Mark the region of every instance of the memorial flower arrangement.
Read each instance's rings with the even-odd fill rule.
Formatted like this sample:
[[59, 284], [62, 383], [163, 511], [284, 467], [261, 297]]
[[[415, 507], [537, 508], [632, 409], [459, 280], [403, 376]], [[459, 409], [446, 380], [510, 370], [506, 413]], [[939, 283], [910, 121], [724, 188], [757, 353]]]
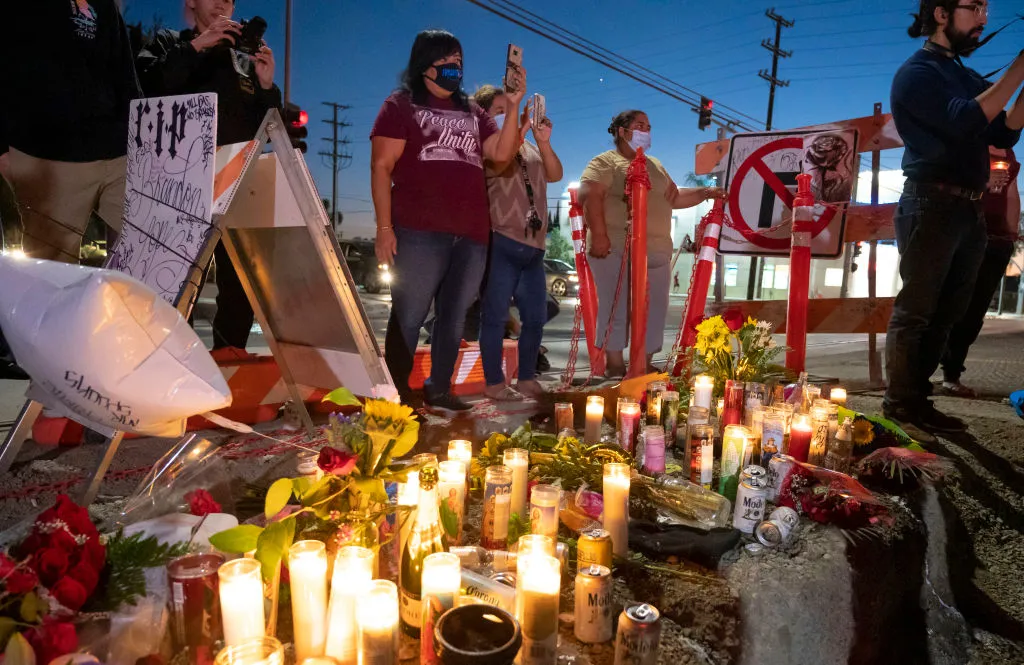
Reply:
[[691, 352], [694, 372], [709, 374], [715, 379], [715, 395], [722, 394], [726, 380], [765, 382], [787, 378], [787, 370], [776, 362], [785, 349], [777, 344], [772, 336], [773, 324], [748, 317], [745, 322], [738, 310], [729, 310], [722, 314], [706, 318], [697, 327], [697, 337]]
[[331, 444], [320, 450], [316, 461], [324, 477], [314, 482], [306, 477], [277, 479], [269, 488], [264, 503], [263, 526], [244, 524], [216, 534], [210, 539], [213, 545], [224, 552], [243, 553], [255, 550], [255, 557], [261, 562], [264, 578], [269, 581], [278, 575], [282, 558], [294, 540], [314, 539], [326, 542], [330, 553], [342, 545], [353, 544], [377, 549], [393, 533], [386, 525], [385, 516], [402, 510], [392, 505], [386, 491], [386, 482], [405, 482], [407, 474], [413, 467], [392, 467], [392, 461], [411, 451], [418, 439], [419, 425], [412, 408], [383, 399], [369, 399], [362, 405], [348, 389], [341, 388], [328, 394], [323, 401], [343, 406], [362, 406], [361, 411], [351, 417], [332, 417], [329, 438]]
[[809, 464], [796, 463], [783, 482], [780, 491], [778, 504], [793, 508], [816, 522], [835, 525], [843, 529], [854, 530], [869, 529], [877, 524], [887, 513], [885, 506], [873, 493], [848, 475]]

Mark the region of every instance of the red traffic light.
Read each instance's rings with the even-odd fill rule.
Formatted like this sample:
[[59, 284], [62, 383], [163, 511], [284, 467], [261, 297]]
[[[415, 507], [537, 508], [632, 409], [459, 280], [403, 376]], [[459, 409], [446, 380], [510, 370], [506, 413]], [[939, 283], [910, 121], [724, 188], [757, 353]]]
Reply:
[[293, 127], [300, 127], [305, 126], [308, 122], [308, 115], [307, 111], [303, 110], [299, 110], [298, 114], [296, 119], [291, 122]]
[[713, 100], [708, 100], [706, 104], [706, 108], [711, 109], [713, 108], [714, 104]]

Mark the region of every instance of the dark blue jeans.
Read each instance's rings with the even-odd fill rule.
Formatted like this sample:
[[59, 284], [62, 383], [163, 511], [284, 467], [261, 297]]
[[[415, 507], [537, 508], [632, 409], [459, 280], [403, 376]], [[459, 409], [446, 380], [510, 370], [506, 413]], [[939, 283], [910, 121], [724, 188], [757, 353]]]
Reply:
[[508, 318], [510, 304], [514, 301], [520, 315], [522, 327], [518, 344], [518, 380], [523, 381], [532, 380], [536, 375], [537, 360], [547, 316], [546, 281], [543, 262], [544, 250], [519, 242], [497, 233], [492, 233], [489, 265], [482, 299], [480, 343], [482, 360], [486, 383], [490, 386], [502, 384], [505, 380], [502, 364], [504, 331]]
[[981, 202], [939, 194], [910, 194], [905, 188], [894, 219], [903, 285], [897, 296], [888, 327], [885, 348], [888, 385], [883, 403], [884, 412], [892, 414], [912, 414], [927, 407], [931, 388], [930, 378], [937, 368], [946, 346], [950, 330], [964, 316], [972, 297], [979, 268], [986, 251], [987, 237]]
[[478, 296], [487, 258], [487, 246], [463, 237], [449, 234], [396, 227], [397, 251], [394, 262], [391, 290], [392, 303], [385, 343], [385, 360], [401, 396], [406, 399], [409, 391], [408, 382], [421, 329], [433, 303], [435, 316], [431, 345], [431, 373], [425, 385], [426, 393], [437, 395], [449, 392], [451, 379], [458, 355], [467, 309]]

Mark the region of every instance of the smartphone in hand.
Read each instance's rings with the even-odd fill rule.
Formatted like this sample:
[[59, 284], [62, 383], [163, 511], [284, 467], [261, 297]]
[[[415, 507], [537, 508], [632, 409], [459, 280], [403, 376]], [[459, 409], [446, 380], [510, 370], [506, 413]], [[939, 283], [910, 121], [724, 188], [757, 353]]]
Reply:
[[522, 48], [509, 43], [507, 53], [506, 68], [503, 85], [505, 92], [510, 93], [518, 92], [518, 86], [516, 82], [516, 73], [520, 70], [522, 63]]
[[546, 118], [546, 101], [544, 96], [536, 92], [533, 96], [533, 126], [536, 127], [542, 126]]

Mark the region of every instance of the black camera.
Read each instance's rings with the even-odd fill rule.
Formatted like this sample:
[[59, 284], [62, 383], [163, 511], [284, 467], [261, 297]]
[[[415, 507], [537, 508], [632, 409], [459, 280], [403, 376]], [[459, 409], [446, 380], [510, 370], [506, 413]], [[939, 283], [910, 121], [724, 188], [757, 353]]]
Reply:
[[240, 52], [252, 55], [257, 54], [263, 45], [263, 37], [268, 26], [266, 20], [259, 16], [255, 16], [251, 19], [247, 20], [241, 19], [239, 22], [241, 26], [241, 31], [235, 42], [234, 49]]

